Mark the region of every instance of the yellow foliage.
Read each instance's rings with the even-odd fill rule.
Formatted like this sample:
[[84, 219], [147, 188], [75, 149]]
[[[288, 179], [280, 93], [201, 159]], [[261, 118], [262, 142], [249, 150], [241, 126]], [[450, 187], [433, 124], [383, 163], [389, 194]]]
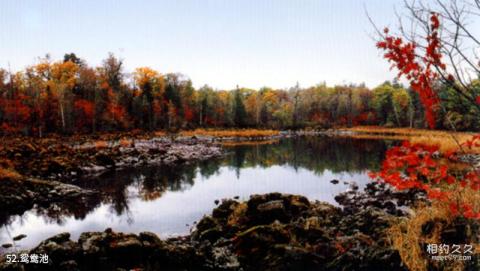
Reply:
[[156, 71], [148, 67], [140, 67], [135, 70], [134, 74], [134, 78], [137, 85], [141, 88], [146, 84], [148, 83], [152, 83], [160, 77], [160, 74]]
[[60, 85], [61, 90], [74, 88], [77, 79], [76, 75], [78, 70], [78, 65], [70, 61], [66, 62], [58, 62], [54, 63], [51, 67], [51, 72], [52, 78], [54, 82], [53, 86]]

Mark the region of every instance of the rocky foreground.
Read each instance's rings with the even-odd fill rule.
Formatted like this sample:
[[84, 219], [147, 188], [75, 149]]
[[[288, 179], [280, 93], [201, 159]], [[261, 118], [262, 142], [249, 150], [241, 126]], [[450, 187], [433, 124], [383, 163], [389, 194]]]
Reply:
[[222, 200], [212, 213], [198, 222], [193, 232], [188, 236], [161, 240], [155, 234], [147, 232], [136, 234], [115, 233], [110, 228], [103, 232], [84, 232], [77, 241], [71, 240], [68, 233], [59, 234], [44, 241], [27, 253], [49, 255], [49, 264], [7, 264], [0, 259], [0, 270], [198, 270], [406, 270], [402, 263], [398, 252], [391, 247], [385, 230], [400, 217], [406, 215], [405, 208], [415, 201], [424, 200], [424, 194], [418, 191], [402, 192], [394, 192], [382, 185], [370, 183], [363, 192], [352, 190], [337, 196], [340, 208], [324, 202], [312, 202], [302, 196], [274, 193], [262, 195], [253, 195], [248, 201], [244, 202], [228, 199]]

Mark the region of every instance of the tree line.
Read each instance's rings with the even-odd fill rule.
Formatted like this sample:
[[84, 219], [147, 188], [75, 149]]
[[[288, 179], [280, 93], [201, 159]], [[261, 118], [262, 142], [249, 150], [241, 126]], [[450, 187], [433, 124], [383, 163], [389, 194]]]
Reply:
[[[123, 61], [111, 54], [97, 67], [92, 67], [71, 52], [60, 61], [52, 61], [48, 56], [18, 72], [11, 72], [0, 68], [0, 123], [2, 134], [20, 134], [36, 136], [52, 133], [66, 134], [123, 131], [138, 129], [149, 131], [163, 129], [173, 131], [198, 127], [237, 128], [249, 127], [282, 129], [321, 128], [361, 125], [379, 125], [391, 127], [426, 127], [424, 108], [416, 92], [404, 87], [396, 81], [384, 83], [372, 90], [362, 85], [343, 85], [328, 87], [325, 83], [301, 89], [298, 84], [288, 89], [275, 89], [264, 87], [258, 90], [237, 87], [233, 90], [217, 90], [206, 85], [195, 90], [191, 80], [182, 74], [174, 73], [162, 74], [148, 67], [137, 68], [133, 73], [125, 73]], [[438, 90], [441, 100], [440, 107], [436, 109], [437, 118], [436, 129], [480, 130], [478, 110], [454, 93], [451, 87], [439, 83]], [[473, 80], [472, 87], [480, 92], [480, 80]]]

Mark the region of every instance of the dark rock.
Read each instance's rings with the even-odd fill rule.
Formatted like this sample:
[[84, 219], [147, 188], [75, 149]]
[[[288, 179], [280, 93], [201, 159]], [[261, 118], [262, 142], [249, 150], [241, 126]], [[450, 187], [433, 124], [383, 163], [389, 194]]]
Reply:
[[338, 184], [339, 182], [339, 180], [335, 179], [334, 179], [330, 181], [332, 184]]
[[357, 191], [359, 188], [359, 187], [355, 182], [351, 182], [349, 186], [351, 190], [352, 189], [353, 191]]
[[23, 234], [19, 234], [21, 235], [18, 235], [14, 237], [13, 238], [14, 241], [18, 241], [23, 239], [27, 237], [27, 235]]
[[104, 152], [99, 152], [95, 157], [95, 159], [98, 164], [98, 165], [108, 167], [115, 167], [115, 162], [113, 158], [111, 156]]
[[260, 204], [257, 207], [258, 213], [259, 211], [259, 216], [262, 216], [264, 221], [269, 222], [273, 221], [277, 219], [284, 221], [286, 218], [285, 207], [282, 200], [273, 200], [268, 202]]
[[146, 245], [145, 243], [146, 241], [148, 245], [155, 246], [159, 246], [163, 245], [163, 243], [157, 235], [153, 233], [149, 232], [141, 232], [139, 235], [139, 240], [143, 242], [144, 245]]
[[[389, 246], [387, 229], [396, 221], [396, 216], [401, 215], [395, 203], [399, 196], [407, 202], [417, 194], [397, 193], [387, 192], [388, 188], [375, 185], [367, 185], [365, 192], [351, 191], [337, 195], [336, 199], [340, 204], [340, 208], [324, 202], [311, 202], [302, 196], [273, 193], [261, 195], [253, 195], [246, 203], [228, 199], [217, 202], [218, 206], [213, 210], [211, 215], [204, 216], [197, 224], [190, 236], [161, 240], [153, 233], [143, 232], [138, 235], [117, 233], [108, 228], [105, 232], [87, 232], [81, 234], [78, 242], [71, 242], [69, 234], [61, 234], [46, 240], [31, 252], [43, 252], [51, 255], [52, 260], [49, 268], [53, 270], [73, 269], [88, 270], [128, 270], [137, 268], [147, 270], [325, 270], [406, 270], [398, 253]], [[442, 235], [445, 239], [460, 240], [456, 231], [461, 229], [451, 228], [451, 232], [447, 231]], [[0, 270], [5, 270], [2, 265], [0, 262]]]

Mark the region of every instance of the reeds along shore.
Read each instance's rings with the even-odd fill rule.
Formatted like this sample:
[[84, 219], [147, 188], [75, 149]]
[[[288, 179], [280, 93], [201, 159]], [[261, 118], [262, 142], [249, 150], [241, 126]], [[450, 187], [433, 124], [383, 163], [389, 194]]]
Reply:
[[[416, 143], [439, 146], [441, 151], [451, 151], [459, 149], [459, 145], [463, 144], [469, 140], [471, 140], [475, 134], [474, 132], [458, 132], [439, 130], [433, 130], [409, 128], [388, 128], [377, 126], [358, 126], [351, 128], [344, 128], [343, 130], [354, 132], [353, 137], [360, 138], [385, 139], [402, 140], [408, 140], [412, 143]], [[472, 153], [480, 153], [480, 147], [473, 146], [472, 148], [463, 148], [464, 151]]]

